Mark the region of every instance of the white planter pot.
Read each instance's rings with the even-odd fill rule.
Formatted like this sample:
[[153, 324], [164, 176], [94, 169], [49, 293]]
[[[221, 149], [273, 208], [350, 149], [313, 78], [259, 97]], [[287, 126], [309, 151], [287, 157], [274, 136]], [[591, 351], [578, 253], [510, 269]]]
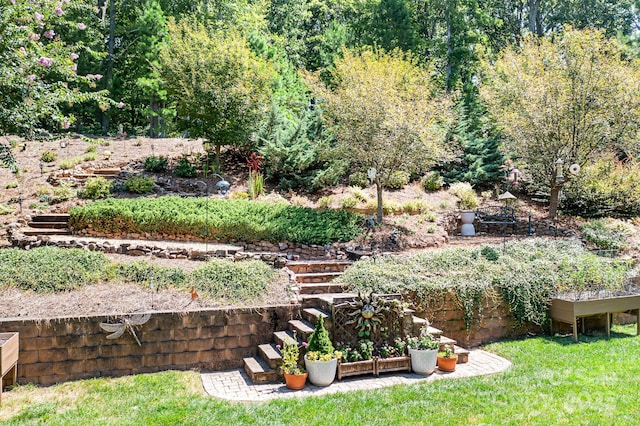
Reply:
[[413, 349], [409, 348], [409, 352], [411, 359], [411, 365], [412, 369], [416, 374], [427, 375], [432, 374], [435, 370], [437, 362], [437, 355], [438, 351], [437, 349], [431, 350], [425, 350]]
[[475, 211], [462, 211], [461, 214], [461, 219], [462, 223], [461, 234], [463, 236], [475, 236], [475, 229], [473, 223], [475, 219]]
[[309, 361], [305, 354], [305, 367], [308, 373], [308, 378], [311, 383], [316, 386], [328, 386], [334, 381], [337, 369], [337, 359], [335, 358], [329, 361]]

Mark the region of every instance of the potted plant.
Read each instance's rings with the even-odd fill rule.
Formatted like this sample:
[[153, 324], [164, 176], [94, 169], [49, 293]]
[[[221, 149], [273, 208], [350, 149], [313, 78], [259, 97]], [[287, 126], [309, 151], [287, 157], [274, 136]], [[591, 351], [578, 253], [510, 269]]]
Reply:
[[308, 374], [304, 369], [299, 366], [299, 346], [294, 333], [294, 339], [284, 341], [281, 349], [280, 347], [283, 362], [281, 367], [287, 388], [294, 390], [299, 390], [304, 388]]
[[376, 375], [387, 372], [406, 371], [411, 371], [411, 358], [406, 354], [407, 344], [402, 338], [396, 338], [393, 344], [383, 344], [378, 350], [378, 356], [376, 359]]
[[340, 352], [335, 350], [327, 331], [324, 326], [323, 317], [320, 316], [313, 332], [309, 339], [307, 347], [307, 352], [305, 356], [305, 367], [309, 375], [309, 381], [316, 386], [328, 386], [334, 381], [337, 368], [337, 361], [342, 355]]
[[440, 371], [451, 372], [455, 371], [456, 365], [457, 365], [458, 355], [454, 353], [450, 345], [446, 345], [443, 352], [438, 352], [437, 361], [437, 365]]
[[428, 331], [427, 326], [423, 326], [420, 332], [420, 336], [407, 338], [407, 345], [411, 359], [412, 370], [417, 374], [426, 375], [432, 374], [436, 367], [436, 360], [440, 344], [439, 340], [433, 337]]
[[367, 339], [361, 341], [353, 348], [347, 345], [338, 344], [337, 346], [338, 350], [342, 355], [338, 361], [337, 372], [338, 380], [340, 380], [344, 377], [365, 374], [375, 374], [375, 361], [373, 357], [373, 343]]

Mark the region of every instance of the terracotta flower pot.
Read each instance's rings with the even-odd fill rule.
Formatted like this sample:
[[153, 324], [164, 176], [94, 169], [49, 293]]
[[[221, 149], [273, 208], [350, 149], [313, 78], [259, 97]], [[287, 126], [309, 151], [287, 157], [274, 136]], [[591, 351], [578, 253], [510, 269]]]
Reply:
[[455, 371], [456, 365], [458, 360], [457, 356], [448, 358], [438, 356], [437, 361], [437, 363], [439, 370], [447, 372], [451, 372]]
[[284, 376], [287, 388], [293, 390], [300, 390], [305, 387], [307, 376], [308, 378], [308, 373], [300, 374], [292, 374], [284, 373]]

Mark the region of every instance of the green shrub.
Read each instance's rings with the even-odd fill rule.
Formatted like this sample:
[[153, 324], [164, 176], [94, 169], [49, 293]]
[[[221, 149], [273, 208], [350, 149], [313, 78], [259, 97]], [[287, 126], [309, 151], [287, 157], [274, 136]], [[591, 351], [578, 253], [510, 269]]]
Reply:
[[328, 332], [324, 326], [324, 322], [322, 314], [320, 315], [316, 324], [313, 332], [309, 338], [308, 344], [306, 348], [307, 352], [317, 352], [321, 355], [332, 355], [335, 349], [330, 339]]
[[[508, 305], [514, 318], [520, 322], [530, 322], [540, 325], [547, 324], [549, 298], [558, 291], [567, 292], [580, 292], [588, 288], [603, 287], [610, 291], [621, 288], [630, 265], [622, 261], [613, 261], [589, 253], [579, 241], [556, 241], [538, 238], [533, 238], [522, 241], [508, 242], [505, 246], [446, 249], [437, 251], [428, 251], [404, 257], [386, 256], [354, 263], [337, 281], [350, 286], [350, 291], [361, 293], [383, 293], [400, 292], [411, 298], [411, 302], [420, 310], [430, 313], [434, 306], [438, 306], [449, 291], [453, 291], [464, 312], [464, 318], [468, 328], [478, 317], [484, 295], [490, 298], [500, 295]], [[499, 251], [500, 257], [494, 257]]]
[[93, 152], [91, 153], [87, 153], [83, 156], [83, 160], [86, 162], [90, 161], [94, 161], [98, 158], [97, 153]]
[[144, 167], [145, 171], [150, 172], [161, 173], [166, 171], [167, 167], [168, 161], [166, 157], [158, 156], [150, 156], [145, 159], [144, 163]]
[[55, 187], [53, 191], [53, 202], [61, 202], [66, 201], [72, 198], [76, 195], [76, 191], [72, 188], [70, 184], [65, 182], [61, 182], [58, 187]]
[[0, 283], [23, 290], [31, 290], [38, 293], [43, 293], [67, 291], [80, 288], [85, 285], [99, 283], [105, 275], [105, 269], [108, 264], [108, 260], [104, 254], [80, 249], [62, 249], [54, 247], [39, 247], [30, 250], [10, 249], [0, 250]]
[[339, 203], [340, 203], [341, 208], [345, 209], [352, 208], [353, 208], [359, 204], [359, 199], [353, 195], [349, 195], [340, 199]]
[[231, 199], [236, 200], [248, 200], [249, 198], [249, 194], [245, 191], [234, 191], [236, 192], [231, 192]]
[[195, 166], [191, 164], [187, 156], [182, 156], [179, 160], [177, 165], [175, 166], [174, 171], [175, 176], [180, 177], [189, 178], [197, 176], [197, 170]]
[[356, 172], [349, 175], [349, 183], [350, 185], [362, 188], [366, 188], [369, 184], [368, 178], [366, 173], [362, 172]]
[[51, 186], [47, 185], [37, 185], [35, 189], [36, 189], [35, 195], [38, 197], [47, 196], [52, 196], [53, 194], [53, 190]]
[[72, 157], [74, 158], [67, 159], [60, 161], [59, 166], [61, 169], [66, 170], [70, 169], [83, 162], [82, 157]]
[[409, 183], [410, 178], [410, 174], [405, 171], [394, 171], [388, 178], [385, 184], [385, 186], [391, 189], [401, 189]]
[[86, 180], [84, 187], [79, 193], [79, 197], [87, 199], [95, 199], [106, 198], [110, 196], [111, 194], [112, 183], [106, 179], [102, 177], [91, 177]]
[[53, 151], [49, 150], [47, 150], [42, 153], [40, 160], [41, 161], [45, 163], [49, 163], [54, 162], [57, 158], [57, 153]]
[[95, 145], [90, 145], [86, 147], [85, 152], [86, 153], [97, 153], [97, 146]]
[[14, 208], [4, 203], [0, 203], [0, 215], [6, 215], [11, 214], [14, 212]]
[[6, 189], [11, 189], [18, 188], [19, 185], [17, 181], [11, 181], [13, 182], [8, 182], [5, 186]]
[[266, 292], [268, 284], [275, 278], [276, 273], [273, 268], [261, 261], [256, 260], [237, 262], [220, 259], [214, 259], [195, 269], [186, 277], [185, 288], [195, 287], [196, 291], [203, 296], [232, 301], [249, 300], [261, 296]]
[[561, 208], [565, 212], [590, 218], [607, 217], [621, 217], [628, 218], [640, 216], [640, 163], [632, 159], [621, 163], [613, 154], [596, 160], [585, 167], [565, 185], [563, 191], [564, 197]]
[[472, 187], [469, 183], [465, 182], [456, 182], [450, 186], [449, 193], [455, 196], [459, 199], [459, 204], [460, 208], [465, 210], [470, 209], [474, 209], [480, 205], [480, 201]]
[[434, 209], [433, 205], [423, 199], [414, 199], [406, 202], [402, 205], [402, 210], [407, 213], [425, 213], [430, 211]]
[[147, 194], [152, 192], [155, 186], [154, 178], [139, 176], [135, 176], [127, 179], [124, 183], [126, 190], [132, 193], [143, 194]]
[[140, 284], [147, 286], [154, 290], [163, 289], [173, 286], [182, 286], [186, 279], [184, 270], [180, 268], [162, 266], [150, 263], [145, 260], [128, 263], [118, 263], [113, 266], [116, 279], [125, 282]]
[[70, 226], [74, 229], [83, 229], [90, 225], [106, 233], [118, 232], [133, 233], [162, 231], [167, 233], [196, 236], [227, 241], [231, 240], [248, 242], [266, 240], [274, 242], [287, 241], [309, 244], [324, 244], [340, 241], [348, 241], [360, 234], [361, 216], [340, 210], [315, 210], [310, 208], [291, 206], [284, 203], [269, 203], [261, 201], [231, 200], [216, 200], [201, 198], [161, 197], [155, 198], [121, 199], [108, 199], [70, 209]]
[[588, 221], [579, 228], [583, 233], [586, 240], [590, 242], [600, 249], [607, 250], [619, 250], [629, 248], [630, 244], [630, 236], [633, 235], [633, 229], [624, 226], [624, 222], [602, 219]]
[[333, 202], [333, 197], [331, 196], [323, 196], [318, 199], [318, 207], [321, 208], [328, 209], [326, 208], [331, 208], [331, 206]]
[[433, 191], [437, 191], [441, 189], [444, 181], [441, 175], [437, 172], [430, 172], [421, 178], [421, 184], [423, 189], [427, 192]]

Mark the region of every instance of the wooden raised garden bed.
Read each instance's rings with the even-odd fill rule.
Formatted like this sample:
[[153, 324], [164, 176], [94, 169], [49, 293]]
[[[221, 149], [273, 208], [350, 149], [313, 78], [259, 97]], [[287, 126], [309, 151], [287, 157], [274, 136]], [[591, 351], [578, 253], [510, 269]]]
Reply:
[[19, 347], [19, 333], [15, 332], [9, 332], [5, 333], [0, 333], [0, 404], [2, 399], [2, 392], [5, 381], [5, 375], [9, 375], [7, 380], [10, 384], [15, 385], [17, 378], [17, 366]]
[[376, 358], [376, 375], [379, 375], [381, 373], [393, 372], [404, 371], [411, 371], [411, 360], [409, 356], [400, 356], [402, 357], [382, 358]]
[[640, 295], [628, 295], [624, 296], [619, 296], [594, 299], [576, 300], [569, 298], [558, 297], [551, 300], [550, 314], [552, 322], [551, 327], [551, 331], [553, 334], [553, 321], [564, 323], [571, 324], [573, 328], [573, 335], [574, 343], [578, 341], [577, 319], [579, 318], [602, 314], [606, 314], [606, 327], [607, 337], [610, 337], [610, 314], [622, 312], [627, 312], [636, 316], [637, 320], [637, 334], [640, 335]]
[[339, 360], [338, 362], [337, 373], [338, 380], [340, 380], [344, 377], [367, 374], [375, 374], [375, 359], [369, 360], [343, 363]]

